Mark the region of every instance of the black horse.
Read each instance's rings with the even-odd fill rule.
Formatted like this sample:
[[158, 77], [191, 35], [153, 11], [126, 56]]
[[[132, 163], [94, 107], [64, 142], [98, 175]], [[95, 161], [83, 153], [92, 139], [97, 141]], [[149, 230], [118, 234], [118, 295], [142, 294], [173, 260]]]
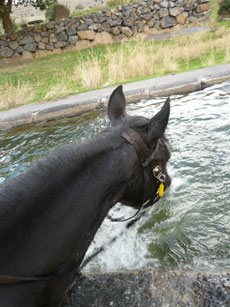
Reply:
[[166, 163], [170, 157], [167, 141], [164, 134], [168, 121], [170, 108], [168, 99], [160, 111], [151, 119], [126, 115], [126, 104], [121, 85], [111, 95], [108, 107], [108, 115], [111, 123], [110, 127], [92, 139], [76, 145], [72, 145], [36, 163], [24, 173], [20, 175], [10, 182], [1, 186], [0, 191], [0, 305], [4, 307], [26, 307], [59, 306], [65, 293], [73, 279], [96, 232], [112, 206], [119, 201], [126, 205], [138, 208], [156, 202], [160, 184], [169, 185], [170, 179], [166, 170]]

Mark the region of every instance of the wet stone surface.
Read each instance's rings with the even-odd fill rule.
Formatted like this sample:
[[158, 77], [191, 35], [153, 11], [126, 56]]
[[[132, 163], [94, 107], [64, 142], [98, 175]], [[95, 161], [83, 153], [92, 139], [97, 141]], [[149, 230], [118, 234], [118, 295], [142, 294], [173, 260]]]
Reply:
[[135, 307], [182, 306], [230, 306], [230, 273], [220, 273], [216, 272], [210, 273], [202, 272], [170, 271], [130, 271], [122, 273], [98, 274], [90, 274], [84, 275], [72, 285], [72, 288], [67, 295], [62, 307], [71, 307], [75, 306], [82, 307], [106, 307], [110, 306], [117, 307], [126, 307], [128, 306]]

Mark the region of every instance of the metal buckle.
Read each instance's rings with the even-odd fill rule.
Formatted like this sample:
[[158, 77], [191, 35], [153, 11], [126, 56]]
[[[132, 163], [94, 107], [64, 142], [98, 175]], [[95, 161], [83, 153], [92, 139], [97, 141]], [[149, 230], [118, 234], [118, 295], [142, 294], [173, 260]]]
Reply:
[[165, 174], [163, 174], [162, 169], [160, 166], [156, 166], [153, 170], [153, 176], [157, 179], [162, 183], [164, 183], [166, 178]]
[[160, 166], [156, 166], [153, 170], [153, 176], [157, 179], [159, 179], [162, 174], [162, 170]]

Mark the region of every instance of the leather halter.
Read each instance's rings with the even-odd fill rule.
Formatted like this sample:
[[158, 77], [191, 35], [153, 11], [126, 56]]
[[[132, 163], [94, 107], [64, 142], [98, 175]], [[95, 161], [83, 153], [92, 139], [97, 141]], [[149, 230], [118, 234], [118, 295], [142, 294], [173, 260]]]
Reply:
[[[144, 202], [145, 197], [148, 187], [150, 180], [149, 172], [147, 168], [150, 166], [152, 171], [151, 163], [155, 157], [156, 154], [159, 148], [159, 142], [158, 140], [156, 146], [152, 154], [151, 152], [146, 144], [139, 134], [133, 130], [129, 128], [129, 129], [125, 131], [121, 131], [121, 137], [125, 139], [129, 144], [133, 146], [140, 160], [143, 169], [144, 185], [144, 191], [143, 200], [140, 208], [135, 214], [135, 215], [130, 218], [121, 220], [117, 219], [109, 218], [113, 221], [126, 221], [131, 219], [137, 216], [137, 215], [141, 210], [146, 208], [152, 205], [159, 200], [159, 195], [155, 194], [152, 199], [151, 199], [146, 202]], [[68, 263], [55, 272], [52, 273], [45, 276], [35, 277], [26, 277], [14, 276], [0, 275], [0, 285], [11, 285], [22, 284], [52, 280], [53, 278], [62, 276], [72, 271], [76, 267], [74, 263]]]
[[121, 132], [121, 137], [123, 137], [127, 142], [133, 146], [140, 160], [142, 168], [143, 168], [144, 184], [144, 188], [145, 194], [147, 191], [148, 186], [150, 181], [149, 173], [147, 168], [155, 157], [156, 154], [159, 148], [159, 142], [158, 140], [155, 149], [151, 154], [151, 152], [146, 144], [139, 134], [133, 130], [129, 128], [126, 132], [124, 131]]
[[[128, 218], [118, 217], [120, 218], [114, 218], [108, 214], [107, 217], [113, 222], [125, 222], [130, 220], [135, 222], [137, 220], [143, 215], [143, 211], [151, 206], [157, 202], [160, 198], [158, 191], [159, 185], [165, 181], [165, 175], [163, 174], [161, 169], [162, 163], [158, 163], [158, 166], [152, 167], [151, 163], [154, 159], [157, 152], [159, 148], [159, 140], [157, 141], [156, 146], [152, 153], [149, 148], [140, 135], [132, 129], [130, 128], [125, 131], [121, 131], [120, 135], [134, 148], [136, 152], [141, 163], [143, 169], [144, 191], [142, 200], [139, 208], [134, 215]], [[153, 179], [157, 180], [157, 191], [152, 198], [145, 201], [145, 199], [148, 189], [149, 184], [151, 179], [149, 173], [148, 166], [153, 175]], [[156, 170], [160, 170], [160, 174], [154, 174]]]

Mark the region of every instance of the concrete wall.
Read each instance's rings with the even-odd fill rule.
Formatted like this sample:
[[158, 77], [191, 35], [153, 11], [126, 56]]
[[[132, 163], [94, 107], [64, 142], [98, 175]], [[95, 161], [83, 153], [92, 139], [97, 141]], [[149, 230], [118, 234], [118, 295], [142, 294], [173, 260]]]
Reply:
[[107, 8], [100, 12], [96, 12], [83, 16], [64, 20], [56, 22], [51, 21], [46, 24], [29, 27], [27, 29], [5, 35], [0, 36], [0, 62], [3, 64], [23, 59], [31, 59], [65, 51], [76, 50], [93, 46], [99, 44], [107, 44], [121, 41], [126, 38], [130, 38], [134, 36], [138, 33], [150, 31], [150, 29], [163, 30], [171, 28], [186, 27], [191, 24], [205, 21], [210, 17], [211, 11], [210, 0], [145, 0], [141, 2], [135, 2], [129, 5], [120, 6], [114, 10]]

